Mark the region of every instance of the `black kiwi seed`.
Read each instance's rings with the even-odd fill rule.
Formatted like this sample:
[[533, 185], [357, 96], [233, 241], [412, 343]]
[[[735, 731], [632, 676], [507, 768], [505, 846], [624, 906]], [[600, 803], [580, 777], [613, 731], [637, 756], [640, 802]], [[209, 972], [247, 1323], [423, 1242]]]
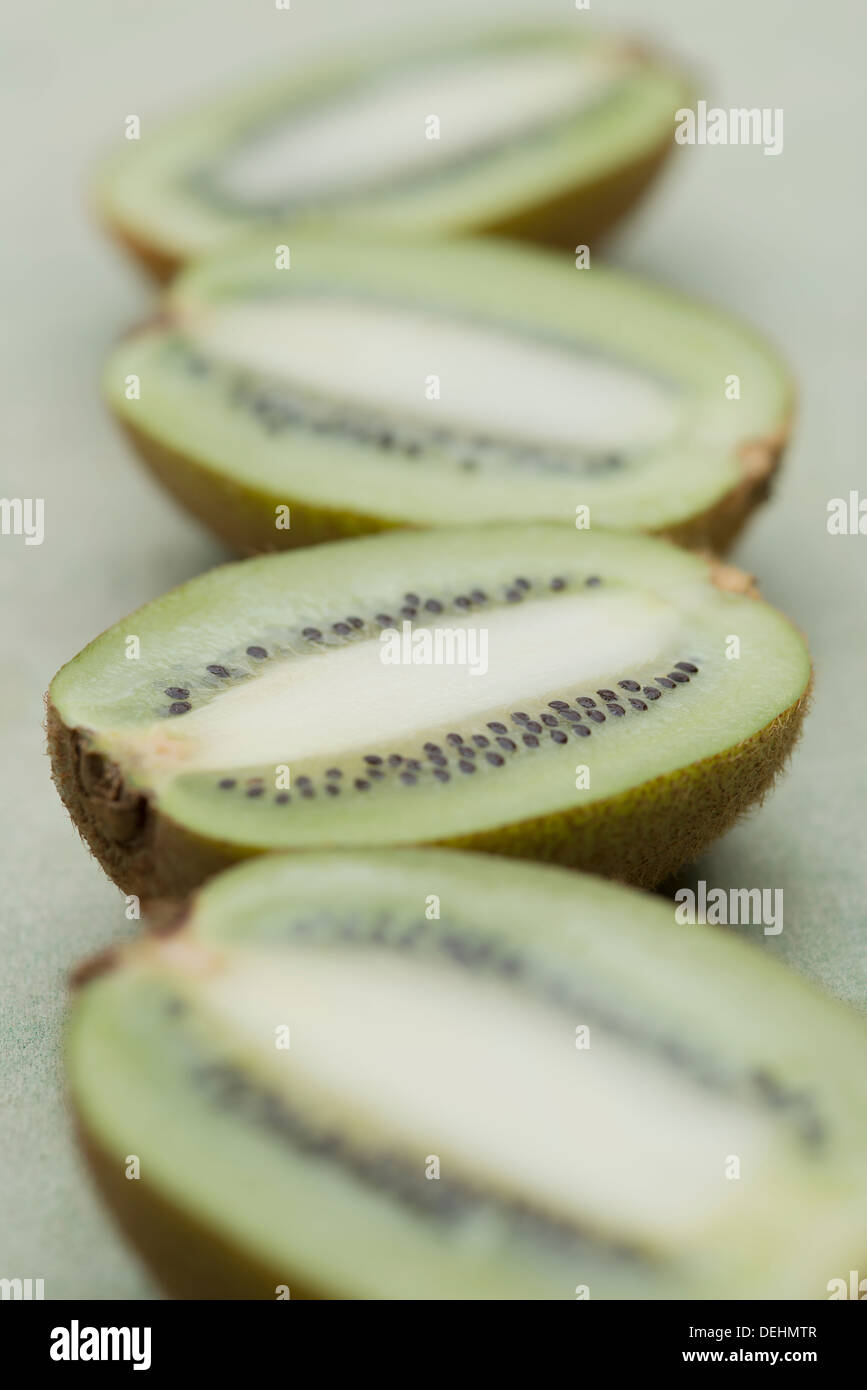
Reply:
[[629, 703], [634, 709], [641, 711], [646, 711], [648, 707], [644, 701], [634, 698], [630, 698]]
[[458, 733], [452, 732], [446, 736], [448, 742], [456, 746], [462, 745], [464, 742], [463, 736]]
[[587, 587], [596, 587], [601, 585], [602, 581], [600, 577], [596, 576], [591, 576], [586, 579], [585, 583]]
[[454, 599], [455, 606], [464, 609], [471, 607], [471, 601], [466, 595], [459, 595]]
[[392, 617], [384, 614], [377, 614], [375, 618], [376, 622], [382, 626], [382, 627], [389, 628], [395, 625]]
[[620, 705], [616, 703], [609, 703], [607, 706], [608, 711], [613, 715], [617, 717], [624, 716], [625, 712], [624, 708]]
[[431, 753], [441, 753], [442, 751], [440, 746], [431, 742], [427, 742], [423, 745], [424, 751]]
[[366, 790], [370, 788], [370, 782], [364, 779], [359, 778], [354, 781], [355, 788], [359, 790]]
[[430, 762], [436, 766], [442, 767], [447, 765], [447, 757], [441, 753], [431, 753], [429, 757]]
[[311, 777], [303, 775], [296, 778], [297, 785], [302, 788], [309, 788], [312, 784]]
[[514, 602], [522, 600], [523, 595], [521, 591], [515, 588], [511, 588], [505, 592], [505, 597], [508, 602]]
[[597, 723], [605, 721], [605, 715], [597, 709], [587, 711], [587, 717]]
[[444, 770], [441, 768], [434, 768], [434, 775], [439, 781], [444, 782], [450, 780], [450, 776], [449, 772]]
[[252, 786], [246, 789], [246, 795], [249, 797], [259, 797], [263, 795], [264, 789], [262, 786]]
[[413, 759], [407, 759], [406, 764], [407, 769], [417, 772], [422, 770], [422, 765], [420, 761]]
[[476, 755], [476, 749], [466, 746], [459, 746], [456, 750], [459, 757], [470, 758], [474, 758]]
[[698, 667], [692, 663], [688, 662], [675, 662], [675, 668], [682, 671], [690, 674], [694, 674], [698, 673]]
[[549, 704], [549, 708], [560, 711], [568, 710], [569, 706], [567, 702], [560, 700], [553, 700], [548, 702]]
[[403, 761], [402, 755], [393, 754], [388, 757], [387, 761], [390, 766], [399, 766]]
[[179, 715], [188, 712], [191, 708], [191, 704], [187, 701], [175, 701], [169, 707], [169, 713], [173, 715]]
[[659, 698], [661, 693], [658, 689], [652, 686], [645, 686], [642, 693], [650, 700], [655, 700]]
[[348, 624], [343, 622], [337, 622], [332, 625], [332, 631], [340, 635], [348, 635], [352, 630]]
[[596, 708], [596, 701], [590, 697], [576, 697], [576, 703], [586, 709]]
[[218, 664], [211, 664], [206, 667], [208, 672], [220, 678], [228, 678], [230, 674], [229, 670], [225, 666]]
[[526, 578], [519, 577], [514, 580], [516, 587], [525, 591], [531, 588], [530, 582]]
[[555, 716], [543, 713], [539, 716], [542, 723], [549, 727], [555, 727], [559, 724], [559, 720]]
[[268, 653], [266, 649], [257, 645], [251, 645], [246, 650], [248, 655], [256, 659], [267, 659]]
[[414, 593], [406, 593], [404, 596], [404, 600], [406, 604], [418, 606], [421, 601], [419, 596]]
[[325, 777], [333, 779], [338, 779], [342, 777], [342, 770], [335, 767], [333, 767], [326, 770]]
[[418, 779], [416, 775], [410, 772], [405, 772], [400, 773], [400, 780], [407, 785], [415, 785]]
[[571, 726], [574, 734], [580, 737], [586, 737], [590, 735], [591, 731], [586, 725], [579, 723]]
[[551, 579], [549, 587], [554, 592], [562, 590], [565, 586], [566, 580], [558, 576]]
[[512, 713], [511, 717], [513, 721], [522, 723], [528, 721], [529, 717], [525, 712], [518, 711]]
[[607, 689], [601, 689], [596, 692], [604, 701], [616, 701], [618, 697], [614, 691]]
[[542, 732], [542, 725], [538, 722], [534, 720], [528, 720], [526, 724], [526, 728], [528, 732], [538, 734]]
[[335, 796], [340, 794], [340, 787], [333, 783], [327, 783], [324, 789], [327, 795]]
[[661, 686], [666, 689], [672, 689], [676, 688], [675, 683], [670, 678], [658, 676], [654, 678], [659, 686]]
[[482, 735], [472, 735], [472, 742], [477, 746], [475, 747], [483, 748], [488, 746], [490, 741], [486, 736]]
[[237, 784], [235, 779], [229, 778], [224, 778], [219, 781], [218, 786], [221, 789], [233, 789]]
[[507, 728], [504, 724], [494, 721], [496, 722], [488, 722], [487, 727], [497, 734], [507, 734]]
[[579, 722], [582, 716], [577, 712], [570, 709], [565, 709], [562, 714], [563, 719], [571, 723]]
[[350, 616], [347, 620], [353, 629], [361, 629], [364, 625], [363, 620], [356, 616]]
[[482, 603], [487, 602], [487, 596], [483, 590], [475, 589], [470, 592], [470, 598], [476, 603]]
[[432, 613], [441, 613], [443, 605], [436, 600], [431, 599], [426, 601], [424, 605], [426, 610]]
[[308, 786], [303, 788], [301, 792], [302, 797], [306, 799], [312, 799], [315, 795], [314, 789]]
[[417, 613], [417, 608], [410, 605], [405, 605], [399, 609], [401, 616], [407, 619], [411, 619], [415, 617]]
[[529, 747], [539, 747], [539, 740], [534, 734], [526, 733], [522, 736], [522, 740], [525, 745]]
[[289, 792], [282, 791], [277, 794], [274, 799], [277, 804], [286, 804], [290, 802], [291, 798]]
[[383, 760], [381, 756], [377, 755], [364, 755], [364, 761], [371, 766], [378, 766], [382, 764]]
[[618, 682], [620, 688], [627, 691], [636, 692], [640, 689], [640, 684], [632, 680], [625, 680]]
[[484, 755], [489, 763], [495, 766], [499, 766], [503, 765], [505, 761], [501, 755], [495, 752], [489, 752]]
[[567, 734], [561, 730], [557, 729], [556, 730], [552, 730], [551, 735], [552, 740], [557, 743], [563, 743], [567, 742]]
[[498, 737], [496, 741], [500, 747], [508, 751], [516, 751], [516, 744], [510, 739], [506, 737]]
[[[322, 639], [322, 632], [318, 629], [314, 627], [307, 627], [302, 630], [302, 636], [311, 641], [317, 641]], [[215, 670], [215, 674], [220, 674], [213, 667], [208, 669]]]
[[371, 780], [382, 780], [386, 774], [378, 768], [373, 767], [368, 774]]
[[461, 760], [458, 765], [460, 770], [465, 773], [471, 773], [476, 770], [475, 765], [473, 762], [466, 760]]
[[173, 700], [186, 700], [190, 693], [189, 690], [181, 687], [170, 687], [165, 689], [165, 694]]
[[688, 683], [690, 679], [689, 675], [677, 670], [669, 671], [669, 678], [677, 684]]

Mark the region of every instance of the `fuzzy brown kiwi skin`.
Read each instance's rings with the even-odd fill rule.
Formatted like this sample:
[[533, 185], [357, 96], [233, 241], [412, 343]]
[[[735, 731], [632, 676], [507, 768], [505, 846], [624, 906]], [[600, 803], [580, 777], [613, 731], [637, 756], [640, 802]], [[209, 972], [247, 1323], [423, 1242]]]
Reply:
[[[537, 860], [595, 872], [638, 887], [653, 888], [693, 860], [749, 807], [760, 802], [787, 760], [798, 737], [809, 702], [810, 685], [801, 697], [766, 726], [734, 747], [599, 802], [466, 835], [433, 840], [429, 844]], [[47, 731], [54, 783], [78, 830], [108, 875], [126, 892], [145, 900], [182, 898], [207, 879], [233, 863], [269, 850], [206, 839], [163, 815], [148, 793], [126, 788], [121, 769], [91, 748], [88, 731], [67, 727], [49, 701]], [[732, 567], [717, 565], [714, 578], [720, 587], [750, 593], [748, 577]]]
[[586, 245], [593, 248], [645, 194], [673, 152], [675, 143], [670, 133], [648, 152], [626, 166], [612, 171], [593, 182], [565, 192], [541, 204], [520, 211], [513, 216], [474, 230], [485, 234], [532, 242], [557, 249], [567, 249], [574, 256], [577, 245]]
[[[348, 510], [317, 508], [286, 495], [280, 497], [252, 489], [147, 436], [127, 420], [120, 420], [121, 427], [150, 471], [172, 496], [237, 554], [243, 555], [296, 548], [393, 529], [420, 529], [410, 525]], [[789, 423], [774, 435], [745, 442], [738, 451], [743, 473], [738, 483], [704, 512], [652, 533], [688, 548], [725, 554], [741, 531], [753, 510], [768, 497], [789, 435]], [[291, 528], [276, 529], [277, 508], [290, 507]]]

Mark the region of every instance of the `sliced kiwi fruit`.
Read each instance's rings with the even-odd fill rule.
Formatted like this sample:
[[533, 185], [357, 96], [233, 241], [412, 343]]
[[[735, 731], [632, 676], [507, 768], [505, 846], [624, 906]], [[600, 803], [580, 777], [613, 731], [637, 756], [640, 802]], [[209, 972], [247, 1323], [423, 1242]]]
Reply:
[[104, 378], [109, 402], [156, 476], [186, 506], [240, 552], [292, 547], [379, 529], [519, 520], [589, 521], [604, 528], [658, 532], [685, 544], [722, 551], [768, 488], [787, 433], [792, 405], [790, 378], [774, 352], [728, 318], [631, 277], [596, 265], [582, 272], [549, 252], [485, 241], [403, 246], [326, 240], [293, 242], [291, 269], [276, 270], [273, 241], [257, 239], [180, 277], [157, 320], [134, 333], [112, 353]]
[[[86, 1144], [104, 1192], [172, 1294], [182, 1297], [324, 1297], [378, 1299], [823, 1298], [828, 1279], [858, 1263], [867, 1247], [864, 1110], [867, 1099], [867, 1032], [862, 1019], [762, 954], [711, 927], [676, 927], [671, 904], [588, 876], [453, 852], [399, 851], [388, 854], [269, 856], [231, 870], [201, 891], [176, 932], [145, 939], [88, 968], [74, 1004], [68, 1049], [72, 1091]], [[131, 1156], [139, 1159], [138, 1181], [127, 1177]]]
[[639, 884], [652, 885], [688, 861], [764, 792], [793, 744], [804, 711], [811, 664], [802, 638], [783, 617], [753, 595], [747, 575], [661, 541], [542, 525], [391, 533], [218, 567], [150, 604], [99, 637], [56, 676], [49, 693], [49, 734], [56, 784], [71, 814], [105, 868], [126, 890], [149, 896], [180, 894], [233, 859], [267, 850], [442, 843], [587, 867]]
[[98, 205], [107, 223], [154, 274], [165, 279], [184, 261], [209, 253], [249, 229], [349, 226], [353, 232], [435, 236], [484, 230], [571, 246], [598, 238], [639, 197], [674, 147], [675, 112], [690, 99], [682, 75], [629, 42], [572, 31], [511, 29], [411, 42], [270, 77], [131, 140], [104, 168], [97, 190]]

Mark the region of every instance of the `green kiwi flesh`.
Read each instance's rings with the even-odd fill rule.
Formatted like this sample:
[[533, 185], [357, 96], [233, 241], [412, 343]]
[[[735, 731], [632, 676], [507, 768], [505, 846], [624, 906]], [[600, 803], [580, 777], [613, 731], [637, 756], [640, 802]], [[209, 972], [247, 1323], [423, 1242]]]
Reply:
[[[862, 1019], [759, 952], [713, 927], [675, 926], [673, 904], [586, 876], [452, 851], [400, 851], [384, 855], [267, 856], [216, 879], [197, 896], [178, 931], [141, 941], [90, 971], [75, 998], [68, 1041], [68, 1076], [86, 1145], [110, 1203], [172, 1294], [183, 1297], [419, 1299], [824, 1298], [828, 1280], [857, 1265], [867, 1247], [864, 1110], [867, 1093], [867, 1033]], [[138, 1181], [126, 1177], [131, 1155], [139, 1159]]]
[[76, 823], [107, 870], [126, 890], [149, 896], [177, 896], [232, 860], [267, 850], [443, 844], [578, 865], [643, 885], [654, 884], [692, 858], [768, 788], [798, 733], [811, 677], [804, 640], [784, 618], [754, 596], [747, 576], [659, 540], [541, 525], [394, 533], [243, 561], [216, 569], [151, 603], [99, 637], [55, 677], [49, 693], [49, 738], [56, 784]]
[[152, 272], [166, 278], [183, 262], [212, 252], [245, 231], [267, 227], [276, 234], [303, 227], [316, 235], [333, 226], [351, 228], [353, 234], [448, 235], [486, 230], [572, 246], [599, 237], [638, 198], [674, 147], [675, 113], [689, 98], [682, 76], [622, 40], [560, 31], [511, 31], [415, 42], [277, 74], [152, 129], [145, 120], [140, 136], [108, 161], [98, 181], [97, 198], [101, 216]]
[[259, 238], [187, 272], [172, 286], [159, 316], [115, 348], [104, 372], [107, 399], [148, 465], [176, 498], [240, 552], [288, 548], [380, 529], [548, 519], [574, 527], [577, 518], [608, 529], [656, 532], [691, 546], [723, 551], [768, 489], [788, 432], [793, 397], [790, 376], [773, 350], [727, 316], [597, 263], [583, 270], [549, 252], [491, 241], [399, 245], [342, 240], [292, 240], [290, 269], [277, 268], [273, 238]]

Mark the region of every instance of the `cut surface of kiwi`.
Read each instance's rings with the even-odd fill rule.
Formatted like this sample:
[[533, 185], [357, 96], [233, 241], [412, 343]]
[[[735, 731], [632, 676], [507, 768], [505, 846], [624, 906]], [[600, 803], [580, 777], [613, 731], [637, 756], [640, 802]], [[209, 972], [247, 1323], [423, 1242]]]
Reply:
[[276, 268], [273, 240], [256, 240], [186, 273], [172, 288], [159, 319], [136, 332], [113, 351], [104, 376], [108, 400], [146, 461], [171, 493], [239, 551], [279, 549], [385, 528], [550, 519], [574, 527], [578, 517], [604, 528], [660, 532], [688, 545], [723, 550], [767, 491], [788, 430], [793, 397], [787, 372], [772, 349], [723, 315], [620, 272], [595, 265], [582, 271], [552, 253], [490, 241], [406, 245], [293, 240], [290, 269]]
[[[74, 1003], [68, 1049], [72, 1094], [103, 1190], [172, 1293], [188, 1297], [318, 1296], [373, 1299], [824, 1298], [828, 1279], [861, 1259], [867, 1238], [863, 1115], [867, 1091], [867, 1032], [862, 1019], [753, 949], [711, 927], [675, 927], [672, 904], [588, 876], [453, 852], [399, 851], [388, 854], [269, 856], [218, 877], [198, 895], [178, 932], [140, 941], [88, 976]], [[130, 1153], [141, 1162], [138, 1182], [123, 1176]]]
[[331, 226], [408, 235], [439, 235], [488, 230], [573, 246], [602, 234], [640, 195], [674, 146], [675, 113], [689, 97], [682, 76], [622, 40], [569, 32], [512, 30], [401, 45], [268, 78], [143, 134], [107, 163], [98, 184], [98, 204], [106, 221], [154, 273], [165, 277], [184, 261], [208, 253], [253, 227], [308, 227], [317, 233]]
[[181, 893], [233, 858], [266, 850], [445, 843], [590, 867], [635, 883], [654, 884], [686, 862], [766, 789], [798, 734], [811, 672], [804, 641], [786, 619], [752, 595], [746, 575], [661, 541], [548, 526], [394, 533], [249, 560], [216, 569], [151, 603], [98, 638], [56, 676], [49, 693], [49, 735], [57, 788], [95, 853], [122, 886], [147, 895]]

